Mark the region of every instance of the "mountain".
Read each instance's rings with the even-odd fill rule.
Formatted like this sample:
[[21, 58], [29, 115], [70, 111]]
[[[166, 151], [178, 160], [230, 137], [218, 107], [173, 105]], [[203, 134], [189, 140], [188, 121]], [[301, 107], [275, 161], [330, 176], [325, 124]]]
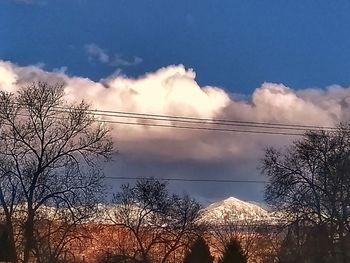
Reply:
[[255, 203], [243, 201], [237, 198], [233, 197], [228, 198], [211, 204], [202, 211], [202, 221], [209, 223], [224, 224], [230, 222], [247, 222], [251, 223], [264, 222], [271, 222], [277, 219], [269, 212], [260, 206]]
[[[213, 203], [201, 210], [201, 217], [200, 221], [204, 223], [215, 224], [225, 224], [235, 222], [244, 224], [259, 223], [264, 223], [273, 224], [279, 221], [278, 220], [277, 216], [266, 209], [261, 204], [252, 202], [244, 201], [234, 197], [229, 197], [229, 198]], [[115, 213], [122, 207], [114, 204], [99, 204], [99, 212], [96, 218], [90, 220], [96, 223], [112, 224], [119, 219], [115, 216], [119, 213]], [[138, 220], [139, 208], [132, 204], [128, 209], [130, 209], [130, 213], [131, 219]], [[152, 213], [148, 215], [150, 221], [155, 220], [156, 217], [152, 217]]]

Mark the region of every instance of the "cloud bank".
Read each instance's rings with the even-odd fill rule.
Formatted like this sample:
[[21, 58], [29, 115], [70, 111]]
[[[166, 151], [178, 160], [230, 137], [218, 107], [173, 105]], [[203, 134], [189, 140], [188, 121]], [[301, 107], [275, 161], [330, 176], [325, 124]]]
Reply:
[[[349, 121], [350, 89], [338, 86], [332, 86], [325, 89], [312, 89], [297, 91], [282, 84], [265, 83], [256, 89], [249, 100], [239, 100], [221, 88], [209, 86], [200, 87], [196, 80], [195, 72], [191, 69], [187, 69], [182, 65], [172, 65], [147, 74], [138, 78], [131, 78], [124, 76], [112, 76], [97, 82], [82, 77], [70, 76], [62, 72], [48, 72], [36, 66], [20, 67], [10, 62], [0, 61], [0, 89], [13, 92], [20, 86], [32, 81], [41, 80], [52, 82], [66, 82], [66, 89], [67, 99], [72, 102], [83, 99], [91, 104], [94, 109], [140, 113], [196, 117], [214, 119], [226, 119], [265, 122], [292, 123], [331, 126], [341, 121]], [[113, 125], [113, 135], [122, 154], [126, 154], [138, 158], [158, 158], [165, 161], [180, 160], [191, 160], [216, 161], [237, 159], [241, 160], [255, 158], [265, 146], [270, 144], [277, 145], [286, 141], [285, 136], [244, 134], [236, 133], [190, 130], [124, 125]], [[113, 118], [113, 120], [153, 124], [152, 120]], [[105, 56], [97, 51], [100, 59], [104, 60]]]
[[[93, 109], [126, 112], [195, 117], [213, 119], [222, 119], [264, 122], [333, 126], [340, 122], [350, 120], [350, 88], [335, 85], [324, 89], [295, 90], [282, 84], [264, 83], [259, 87], [245, 100], [231, 94], [222, 88], [210, 86], [200, 86], [196, 81], [196, 73], [182, 65], [171, 65], [136, 78], [113, 75], [99, 81], [81, 77], [68, 75], [65, 70], [49, 72], [37, 65], [22, 67], [7, 61], [0, 61], [0, 89], [14, 93], [19, 87], [38, 80], [54, 83], [61, 82], [65, 83], [66, 98], [69, 102], [88, 101]], [[258, 160], [263, 156], [265, 147], [272, 145], [278, 147], [286, 145], [297, 137], [197, 130], [114, 124], [109, 124], [120, 155], [116, 166], [112, 166], [108, 172], [109, 176], [144, 176], [167, 177], [213, 178], [261, 180], [257, 170]], [[196, 184], [176, 182], [172, 184], [175, 190], [187, 191], [200, 200], [215, 200], [232, 194], [244, 199], [253, 199], [261, 202], [263, 185], [239, 185], [221, 184], [213, 189], [212, 184]], [[98, 116], [109, 120], [150, 124], [159, 123], [152, 120], [137, 119], [113, 118]], [[166, 124], [172, 125], [177, 123], [167, 121]], [[112, 185], [120, 183], [113, 180]]]

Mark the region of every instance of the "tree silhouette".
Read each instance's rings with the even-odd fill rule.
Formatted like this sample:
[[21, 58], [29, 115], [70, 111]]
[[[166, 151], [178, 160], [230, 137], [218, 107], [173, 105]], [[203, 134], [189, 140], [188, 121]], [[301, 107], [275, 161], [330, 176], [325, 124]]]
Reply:
[[287, 228], [287, 232], [282, 242], [277, 255], [279, 262], [288, 263], [298, 263], [303, 262], [312, 263], [316, 263], [320, 262], [325, 263], [341, 262], [342, 261], [332, 259], [329, 254], [329, 249], [332, 245], [328, 237], [327, 228], [324, 226], [304, 226], [299, 223], [292, 225]]
[[220, 258], [219, 263], [246, 263], [247, 261], [247, 257], [240, 244], [238, 240], [234, 239], [233, 239], [225, 246], [225, 250], [222, 257]]
[[40, 250], [38, 246], [37, 223], [40, 218], [40, 211], [46, 211], [49, 216], [49, 208], [54, 208], [64, 216], [75, 222], [92, 213], [103, 188], [103, 176], [99, 164], [102, 161], [110, 159], [112, 151], [112, 144], [108, 129], [103, 125], [95, 121], [94, 117], [88, 112], [89, 106], [83, 102], [76, 104], [69, 104], [65, 102], [64, 85], [52, 85], [42, 82], [38, 82], [22, 87], [15, 93], [0, 92], [0, 203], [5, 219], [12, 248], [17, 249], [15, 261], [30, 262], [34, 256], [39, 260]]
[[[121, 190], [114, 195], [113, 201], [116, 205], [113, 209], [109, 210], [109, 219], [115, 224], [127, 230], [128, 240], [132, 245], [130, 251], [120, 251], [119, 253], [139, 260], [150, 259], [154, 260], [155, 258], [162, 263], [168, 262], [170, 256], [176, 254], [175, 251], [184, 249], [196, 235], [198, 228], [199, 213], [201, 206], [193, 199], [186, 195], [181, 196], [169, 193], [165, 183], [152, 178], [138, 180], [135, 185], [126, 184], [121, 186]], [[163, 253], [159, 253], [160, 248]], [[123, 240], [120, 241], [125, 244]]]
[[[276, 211], [280, 211], [289, 227], [298, 226], [297, 244], [303, 241], [300, 237], [306, 236], [311, 229], [316, 229], [316, 233], [327, 233], [311, 242], [316, 247], [323, 247], [322, 253], [326, 254], [323, 259], [330, 257], [330, 262], [350, 262], [349, 246], [350, 226], [350, 191], [350, 124], [341, 124], [336, 129], [328, 130], [309, 131], [303, 137], [296, 141], [284, 151], [280, 151], [273, 148], [267, 149], [262, 163], [261, 172], [270, 180], [266, 186], [265, 199]], [[294, 259], [298, 254], [303, 257], [304, 262], [310, 262], [302, 251], [295, 251]], [[321, 255], [315, 251], [312, 256], [314, 261]], [[299, 250], [303, 247], [299, 245], [295, 247]]]
[[13, 251], [13, 250], [10, 243], [8, 235], [8, 231], [5, 225], [1, 224], [0, 225], [0, 261], [11, 262], [13, 261], [15, 256], [14, 255], [15, 251]]
[[212, 263], [213, 261], [213, 257], [211, 256], [209, 248], [206, 242], [203, 237], [199, 237], [194, 243], [191, 247], [189, 253], [185, 256], [184, 263]]

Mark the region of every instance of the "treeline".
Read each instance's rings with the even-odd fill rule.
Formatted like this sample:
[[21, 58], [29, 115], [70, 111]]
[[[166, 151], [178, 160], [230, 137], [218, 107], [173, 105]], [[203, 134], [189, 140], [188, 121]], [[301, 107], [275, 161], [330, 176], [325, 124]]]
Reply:
[[[209, 247], [205, 240], [201, 237], [196, 239], [196, 240], [189, 249], [183, 260], [184, 263], [214, 263], [214, 258], [211, 254]], [[223, 254], [218, 261], [220, 263], [247, 263], [247, 257], [240, 244], [237, 240], [233, 240], [225, 246], [225, 250]], [[120, 255], [114, 255], [108, 254], [100, 260], [100, 262], [107, 263], [119, 263], [134, 262], [147, 263], [151, 261], [145, 260], [137, 261], [128, 257]]]
[[[166, 184], [154, 179], [140, 179], [132, 186], [128, 184], [121, 186], [121, 190], [113, 197], [113, 205], [102, 211], [108, 223], [106, 232], [95, 234], [95, 238], [101, 235], [101, 239], [105, 239], [108, 232], [112, 233], [109, 241], [98, 240], [92, 245], [95, 249], [95, 259], [100, 247], [102, 251], [97, 258], [100, 263], [137, 262], [155, 262], [159, 263], [174, 262], [207, 262], [200, 259], [204, 257], [211, 260], [218, 259], [222, 256], [222, 262], [231, 262], [227, 260], [237, 253], [241, 255], [242, 262], [247, 262], [248, 258], [252, 262], [272, 262], [273, 255], [271, 241], [275, 237], [270, 225], [265, 225], [262, 221], [258, 222], [239, 220], [234, 216], [235, 211], [225, 213], [222, 220], [215, 222], [207, 222], [203, 216], [201, 207], [195, 200], [186, 195], [181, 196], [169, 193]], [[211, 257], [207, 242], [213, 255]], [[88, 250], [89, 246], [82, 250]]]
[[[186, 263], [214, 263], [214, 258], [211, 254], [209, 247], [204, 238], [198, 237], [189, 249], [184, 258], [181, 262]], [[240, 244], [238, 241], [233, 239], [225, 247], [225, 249], [221, 257], [219, 258], [218, 263], [247, 263], [247, 257]], [[136, 262], [149, 263], [150, 261], [146, 259], [138, 261], [136, 261], [125, 256], [117, 255], [106, 255], [100, 262], [107, 263], [117, 263]]]

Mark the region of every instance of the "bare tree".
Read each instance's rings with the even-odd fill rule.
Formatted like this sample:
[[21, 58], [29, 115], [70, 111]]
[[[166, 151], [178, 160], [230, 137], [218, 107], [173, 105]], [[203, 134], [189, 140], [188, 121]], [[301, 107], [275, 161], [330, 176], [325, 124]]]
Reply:
[[110, 159], [112, 151], [112, 143], [105, 126], [96, 122], [88, 112], [89, 106], [83, 102], [74, 105], [68, 104], [64, 101], [64, 85], [55, 85], [39, 82], [21, 88], [16, 94], [0, 92], [0, 203], [4, 212], [13, 248], [16, 244], [16, 218], [21, 217], [22, 222], [16, 249], [16, 261], [20, 260], [27, 263], [32, 256], [34, 251], [38, 251], [36, 236], [36, 225], [40, 209], [58, 204], [68, 212], [72, 219], [80, 218], [85, 214], [91, 212], [103, 187], [103, 174], [99, 166], [100, 161]]
[[114, 198], [115, 208], [110, 216], [115, 224], [128, 230], [129, 238], [135, 242], [130, 248], [129, 255], [140, 260], [153, 260], [164, 263], [170, 261], [170, 256], [180, 249], [185, 249], [196, 234], [197, 228], [197, 221], [199, 217], [199, 212], [201, 207], [197, 202], [186, 195], [181, 197], [177, 195], [169, 195], [166, 184], [153, 179], [138, 180], [135, 186], [123, 185], [120, 192], [116, 194]]
[[[315, 131], [309, 132], [301, 139], [295, 142], [284, 153], [273, 149], [268, 149], [262, 163], [262, 172], [270, 179], [266, 189], [266, 199], [268, 203], [278, 209], [297, 230], [297, 236], [301, 237], [300, 231], [309, 231], [313, 228], [318, 233], [326, 233], [322, 236], [328, 238], [327, 255], [331, 262], [349, 262], [349, 257], [350, 209], [350, 165], [350, 126], [341, 124], [335, 131]], [[324, 247], [320, 242], [325, 243], [324, 238], [313, 239], [312, 246], [317, 248]]]
[[272, 247], [272, 239], [274, 234], [273, 227], [269, 225], [269, 222], [262, 220], [248, 219], [250, 218], [241, 219], [237, 218], [234, 208], [231, 210], [222, 211], [221, 218], [208, 223], [207, 227], [208, 229], [208, 240], [216, 255], [224, 254], [227, 245], [233, 240], [236, 240], [241, 246], [249, 262], [264, 262], [265, 252], [271, 253]]
[[[92, 210], [87, 213], [76, 213], [76, 216], [72, 217], [72, 212], [67, 210], [65, 207], [60, 207], [60, 202], [55, 205], [57, 206], [43, 207], [38, 212], [36, 218], [36, 226], [34, 235], [36, 239], [36, 245], [33, 253], [39, 263], [55, 263], [63, 260], [65, 262], [75, 254], [74, 246], [78, 243], [85, 243], [92, 238], [85, 224], [81, 224], [90, 218], [94, 210]], [[77, 208], [72, 207], [73, 210]]]

